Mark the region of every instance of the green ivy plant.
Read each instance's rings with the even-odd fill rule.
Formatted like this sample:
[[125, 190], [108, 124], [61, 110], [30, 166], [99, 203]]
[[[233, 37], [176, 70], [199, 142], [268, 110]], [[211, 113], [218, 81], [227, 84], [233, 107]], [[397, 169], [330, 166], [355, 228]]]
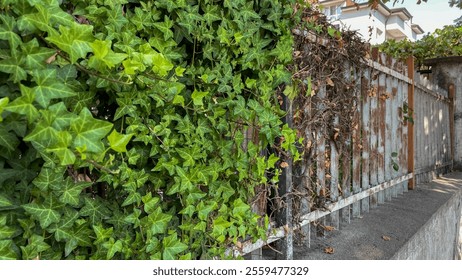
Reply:
[[[296, 159], [295, 132], [280, 121], [284, 113], [279, 107], [277, 88], [290, 81], [291, 76], [285, 67], [292, 59], [294, 4], [292, 0], [143, 0], [0, 0], [0, 259], [191, 259], [224, 257], [225, 249], [239, 240], [265, 238], [267, 226], [257, 222], [262, 218], [251, 210], [251, 202], [257, 186], [276, 187], [279, 171], [278, 156], [289, 149]], [[247, 141], [243, 135], [250, 128], [257, 132], [254, 141]], [[287, 140], [277, 144], [276, 138]]]
[[434, 58], [452, 56], [458, 56], [462, 55], [462, 26], [456, 26], [450, 25], [440, 29], [436, 29], [434, 33], [428, 34], [421, 39], [415, 42], [411, 42], [407, 40], [398, 41], [388, 40], [379, 46], [380, 50], [395, 57], [404, 59], [412, 55], [416, 58], [416, 62], [420, 65], [422, 65], [424, 60]]

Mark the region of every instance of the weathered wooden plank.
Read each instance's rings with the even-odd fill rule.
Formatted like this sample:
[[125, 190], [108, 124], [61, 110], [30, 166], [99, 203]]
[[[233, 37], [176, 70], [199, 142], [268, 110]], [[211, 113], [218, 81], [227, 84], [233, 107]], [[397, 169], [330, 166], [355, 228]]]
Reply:
[[[351, 189], [351, 166], [352, 162], [351, 155], [351, 144], [346, 144], [345, 147], [346, 151], [343, 155], [342, 166], [342, 181], [341, 186], [343, 195], [343, 198], [348, 198], [351, 194], [350, 187]], [[345, 207], [347, 208], [341, 210], [341, 221], [344, 223], [350, 223], [350, 211], [349, 207]]]
[[[398, 88], [400, 84], [399, 83], [398, 79], [392, 79], [392, 89], [391, 94], [392, 92], [391, 117], [391, 151], [390, 149], [391, 154], [396, 156], [391, 157], [391, 177], [394, 178], [400, 175], [399, 170], [400, 167], [398, 165], [398, 170], [395, 170], [396, 164], [398, 164], [398, 158], [399, 146], [402, 144], [398, 142], [397, 135], [398, 126], [400, 121], [400, 117], [399, 106], [402, 106], [399, 102]], [[392, 195], [397, 196], [403, 192], [403, 191], [401, 186], [394, 186], [393, 189]]]
[[377, 62], [376, 62], [369, 59], [367, 60], [366, 61], [367, 65], [378, 71], [382, 72], [386, 74], [394, 77], [407, 83], [412, 83], [412, 79], [396, 71], [385, 66], [381, 65]]
[[[371, 127], [370, 108], [371, 99], [369, 95], [370, 86], [369, 88], [370, 78], [370, 70], [367, 68], [365, 68], [361, 80], [361, 111], [362, 117], [361, 122], [362, 136], [361, 140], [362, 146], [361, 175], [361, 186], [362, 192], [370, 188], [370, 182], [369, 178], [370, 172], [370, 141]], [[368, 212], [370, 207], [369, 198], [361, 200], [361, 212]]]
[[[378, 83], [378, 116], [377, 123], [378, 127], [377, 140], [377, 176], [379, 184], [385, 182], [385, 148], [386, 118], [385, 114], [386, 96], [386, 86], [385, 88], [386, 80], [386, 76], [384, 73], [380, 73]], [[377, 195], [378, 203], [380, 204], [385, 202], [385, 193], [380, 191]]]
[[447, 103], [450, 103], [450, 98], [439, 92], [431, 90], [415, 82], [414, 84], [414, 88], [415, 90], [418, 89], [422, 92], [429, 95], [433, 96], [435, 99], [440, 100]]
[[[414, 131], [412, 122], [408, 122], [407, 127], [407, 158], [406, 156], [407, 162], [407, 168], [409, 172], [414, 172]], [[407, 97], [410, 111], [414, 111], [414, 71], [414, 58], [411, 56], [407, 61], [408, 78], [412, 81], [408, 85]], [[414, 182], [412, 178], [408, 183], [408, 189], [414, 189]]]
[[[425, 155], [424, 166], [430, 166], [431, 158], [431, 142], [430, 138], [431, 128], [431, 101], [428, 95], [423, 95], [424, 97], [425, 106], [422, 111], [422, 113], [424, 117], [424, 130], [425, 140], [424, 138]], [[428, 182], [429, 181], [429, 177], [428, 172], [424, 174], [423, 175], [422, 173], [424, 182]]]
[[[393, 107], [392, 99], [393, 101], [392, 86], [392, 77], [387, 75], [386, 79], [385, 92], [386, 97], [385, 104], [385, 133], [384, 158], [385, 162], [384, 163], [385, 181], [388, 181], [392, 179], [392, 161], [391, 163], [392, 157], [392, 133], [393, 123], [392, 125], [393, 110], [392, 105]], [[394, 192], [395, 188], [390, 188], [385, 191], [385, 199], [390, 202], [392, 195], [395, 196]]]
[[450, 160], [454, 162], [455, 154], [455, 125], [454, 121], [455, 99], [455, 88], [454, 84], [450, 84], [448, 90], [448, 94], [450, 102], [449, 105], [449, 111], [448, 109], [449, 117], [448, 115], [449, 121], [449, 133], [450, 153]]
[[[361, 139], [361, 116], [362, 112], [361, 99], [361, 77], [359, 71], [359, 69], [355, 69], [354, 78], [355, 76], [355, 85], [356, 109], [355, 113], [353, 117], [353, 133], [352, 137], [353, 153], [353, 157], [352, 190], [353, 194], [359, 193], [361, 189], [361, 148], [362, 144]], [[356, 218], [360, 216], [361, 212], [360, 202], [359, 201], [352, 204], [352, 217]]]
[[[344, 148], [345, 149], [342, 153], [342, 167], [341, 165], [342, 173], [342, 183], [341, 181], [342, 197], [345, 198], [350, 196], [351, 190], [350, 192], [351, 186], [351, 163], [352, 165], [351, 158], [351, 135], [346, 135], [343, 137], [348, 137], [348, 139], [345, 139]], [[341, 210], [340, 209], [341, 217], [341, 221], [344, 223], [350, 223], [350, 207], [348, 206]], [[349, 63], [345, 63], [344, 67], [345, 67], [344, 73], [343, 73], [345, 80], [349, 81], [351, 78], [350, 66]]]
[[[370, 150], [370, 185], [374, 186], [378, 185], [378, 145], [379, 123], [378, 95], [378, 78], [379, 74], [377, 70], [371, 72], [371, 89], [369, 94], [371, 101], [371, 114], [370, 116], [371, 120], [370, 125], [371, 125]], [[370, 198], [370, 207], [376, 207], [378, 203], [377, 194], [373, 194]]]
[[[314, 163], [315, 159], [310, 158], [306, 158], [303, 164], [302, 177], [300, 185], [298, 189], [302, 196], [300, 200], [300, 209], [302, 216], [310, 212], [311, 204], [311, 193], [310, 193], [312, 186], [312, 177], [314, 173], [315, 165]], [[302, 243], [309, 248], [311, 244], [311, 226], [312, 225], [308, 224], [301, 228]], [[315, 144], [315, 139], [314, 139], [312, 131], [308, 129], [305, 129], [304, 134], [305, 142], [309, 149], [312, 149]], [[312, 109], [311, 102], [305, 105], [304, 110], [304, 114], [306, 118], [312, 118]]]
[[[289, 156], [282, 159], [287, 163], [287, 167], [283, 168], [279, 180], [278, 195], [284, 200], [285, 206], [277, 211], [276, 216], [276, 221], [277, 225], [288, 229], [285, 238], [278, 241], [276, 246], [282, 254], [278, 254], [278, 259], [293, 260], [293, 227], [292, 222], [293, 218], [292, 211], [293, 200], [291, 196], [292, 190], [292, 173], [293, 163], [292, 158]], [[292, 102], [284, 94], [282, 108], [287, 113], [283, 120], [289, 127], [293, 127], [293, 111]]]
[[[339, 153], [334, 140], [330, 140], [330, 177], [331, 175], [330, 182], [330, 199], [334, 202], [338, 201], [339, 197], [339, 188], [338, 190], [339, 182]], [[336, 229], [340, 229], [340, 221], [339, 212], [337, 211], [329, 215], [329, 222], [330, 226], [332, 226]], [[333, 127], [337, 128], [339, 124], [339, 119], [337, 115], [334, 120]]]
[[[410, 120], [405, 120], [404, 116], [401, 116], [401, 118], [398, 130], [399, 134], [400, 148], [398, 158], [399, 170], [398, 174], [402, 175], [407, 174], [408, 170], [408, 161], [414, 161], [414, 156], [408, 157], [410, 156], [407, 150], [409, 145], [408, 132], [409, 125], [414, 122]], [[409, 102], [408, 97], [408, 93], [409, 87], [405, 82], [401, 82], [401, 89], [399, 95], [399, 102], [400, 106], [404, 107]], [[400, 185], [403, 192], [407, 192], [408, 188], [408, 181], [405, 181]], [[408, 108], [407, 113], [408, 117], [412, 117], [412, 119], [414, 115], [412, 110]]]
[[[325, 134], [325, 128], [319, 126], [316, 131], [316, 188], [317, 202], [322, 204], [326, 202], [327, 198], [326, 179], [326, 170], [325, 166], [326, 164], [326, 160], [325, 153], [326, 155]], [[320, 100], [326, 98], [326, 85], [324, 84], [320, 86], [320, 89], [317, 96]], [[323, 103], [319, 102], [316, 108], [321, 111], [325, 109]], [[324, 231], [321, 227], [317, 227], [317, 233], [323, 233]], [[322, 206], [321, 204], [317, 206]]]

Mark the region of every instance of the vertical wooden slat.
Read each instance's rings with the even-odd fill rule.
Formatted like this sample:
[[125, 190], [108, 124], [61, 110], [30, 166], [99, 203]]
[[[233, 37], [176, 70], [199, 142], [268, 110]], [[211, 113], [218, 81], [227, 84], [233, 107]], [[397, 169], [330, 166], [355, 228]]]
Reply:
[[[454, 164], [455, 154], [455, 133], [454, 116], [455, 88], [454, 84], [450, 84], [448, 89], [449, 107], [449, 111], [448, 109], [449, 115], [449, 133], [450, 153], [450, 159], [452, 162], [452, 164]], [[451, 168], [452, 170], [452, 165]]]
[[[413, 173], [414, 173], [414, 130], [412, 122], [408, 122], [407, 127], [407, 144], [408, 142], [407, 149], [408, 153], [407, 157], [408, 161], [407, 171]], [[408, 102], [410, 111], [413, 112], [414, 108], [414, 59], [412, 56], [407, 59], [407, 66], [408, 76], [410, 80], [411, 78], [412, 83], [408, 85]], [[408, 189], [414, 189], [414, 180], [412, 177], [408, 182]]]
[[[371, 132], [370, 105], [371, 99], [369, 96], [370, 70], [370, 68], [365, 68], [364, 71], [363, 76], [361, 79], [361, 103], [362, 111], [361, 109], [362, 117], [361, 127], [362, 131], [362, 150], [361, 173], [361, 188], [363, 191], [370, 188], [370, 182], [369, 178], [370, 170], [370, 136]], [[370, 199], [366, 198], [361, 201], [361, 210], [364, 212], [368, 212], [370, 207], [369, 200]]]
[[[373, 187], [378, 185], [378, 145], [379, 123], [378, 94], [378, 78], [379, 74], [377, 70], [373, 70], [371, 76], [372, 81], [371, 84], [372, 88], [370, 93], [371, 105], [370, 123], [371, 127], [370, 148], [370, 185]], [[370, 198], [370, 207], [376, 207], [378, 202], [377, 198], [377, 194], [373, 194]]]
[[[425, 121], [425, 140], [426, 154], [425, 152], [426, 158], [424, 167], [429, 167], [431, 162], [431, 154], [432, 152], [431, 147], [432, 141], [430, 137], [431, 129], [431, 103], [432, 101], [430, 97], [426, 93], [425, 98], [425, 107], [422, 113], [423, 113]], [[425, 172], [424, 177], [425, 177], [424, 181], [429, 183], [429, 172]]]
[[[385, 104], [386, 93], [385, 89], [386, 77], [385, 73], [380, 73], [379, 77], [378, 86], [378, 116], [377, 123], [378, 127], [377, 142], [377, 171], [378, 185], [385, 182], [385, 134], [386, 129]], [[380, 191], [377, 196], [379, 205], [380, 204], [385, 202], [385, 191]]]
[[[413, 161], [413, 159], [409, 159], [408, 148], [408, 133], [409, 125], [413, 122], [405, 119], [402, 115], [401, 118], [398, 130], [399, 134], [400, 148], [398, 158], [399, 170], [398, 174], [402, 176], [403, 175], [407, 174], [408, 166], [408, 162], [409, 160]], [[404, 81], [400, 81], [401, 86], [400, 87], [399, 98], [399, 102], [400, 106], [404, 106], [405, 103], [409, 103], [408, 96], [408, 85]], [[408, 189], [408, 181], [406, 181], [399, 185], [405, 193]], [[408, 109], [408, 115], [410, 115], [410, 109]]]
[[[361, 112], [362, 114], [361, 105], [361, 77], [359, 71], [359, 69], [355, 69], [354, 75], [355, 79], [355, 88], [356, 106], [356, 110], [353, 119], [353, 133], [352, 137], [353, 155], [353, 168], [352, 189], [354, 195], [360, 192], [361, 184], [361, 126]], [[353, 218], [359, 217], [361, 213], [360, 210], [360, 201], [352, 204], [352, 214]]]
[[[293, 259], [293, 241], [292, 208], [293, 200], [291, 196], [292, 190], [292, 173], [293, 163], [292, 158], [290, 156], [282, 159], [289, 164], [287, 167], [283, 168], [280, 176], [279, 183], [278, 194], [284, 200], [285, 204], [276, 214], [276, 222], [278, 226], [283, 226], [288, 229], [285, 238], [278, 240], [277, 247], [282, 254], [278, 254], [278, 259], [291, 260]], [[282, 109], [287, 112], [287, 113], [283, 120], [289, 127], [293, 127], [293, 117], [292, 102], [284, 94], [283, 99]]]
[[[343, 158], [342, 159], [342, 180], [341, 184], [342, 192], [342, 196], [345, 198], [350, 196], [351, 180], [351, 138], [345, 139], [344, 148], [345, 149], [342, 154]], [[350, 223], [350, 205], [340, 211], [341, 215], [341, 221], [344, 223]], [[351, 81], [351, 76], [350, 67], [349, 63], [344, 63], [344, 72], [343, 74], [346, 81]], [[346, 136], [351, 137], [351, 134]]]
[[[385, 174], [385, 181], [390, 181], [392, 178], [392, 162], [391, 164], [392, 156], [392, 128], [393, 126], [392, 122], [393, 114], [392, 101], [393, 97], [392, 92], [392, 77], [387, 75], [386, 79], [385, 94], [386, 94], [385, 109], [385, 149], [384, 153], [385, 159], [385, 164], [384, 168]], [[397, 195], [394, 193], [395, 188], [385, 190], [385, 198], [387, 201], [391, 200], [392, 194], [395, 196]]]
[[[304, 167], [303, 165], [302, 179], [299, 188], [300, 193], [305, 196], [301, 198], [300, 206], [300, 210], [302, 214], [309, 214], [311, 206], [310, 196], [310, 191], [312, 187], [312, 181], [313, 172], [314, 168], [313, 159], [309, 158], [303, 161]], [[311, 223], [309, 223], [301, 228], [301, 234], [303, 238], [302, 243], [309, 248], [311, 247]], [[306, 145], [309, 145], [310, 150], [314, 144], [314, 140], [313, 135], [311, 130], [305, 129], [304, 133]], [[305, 104], [304, 110], [304, 114], [306, 118], [311, 118], [312, 112], [311, 101], [309, 104]]]
[[[334, 140], [330, 140], [330, 177], [331, 175], [330, 182], [330, 199], [334, 202], [338, 201], [339, 197], [338, 184], [339, 186], [339, 153], [337, 150], [336, 143], [335, 145]], [[335, 211], [329, 215], [329, 224], [338, 230], [340, 227], [340, 220], [338, 211]], [[339, 120], [338, 116], [335, 116], [333, 125], [336, 129], [339, 124]]]
[[[325, 198], [326, 192], [326, 172], [325, 168], [326, 160], [325, 155], [326, 151], [325, 142], [325, 138], [324, 134], [326, 129], [319, 127], [316, 132], [316, 151], [317, 155], [316, 162], [316, 194], [318, 197], [318, 203], [325, 203], [326, 197]], [[317, 109], [321, 111], [325, 109], [322, 103], [322, 99], [326, 98], [326, 84], [321, 84], [319, 92], [317, 96], [321, 100], [319, 103]], [[317, 232], [319, 233], [324, 232], [322, 228], [318, 227]]]
[[[343, 153], [342, 166], [342, 184], [341, 182], [343, 197], [349, 197], [351, 194], [350, 187], [351, 189], [351, 163], [352, 165], [351, 158], [351, 145], [347, 143], [346, 142], [345, 147], [346, 151]], [[343, 223], [350, 223], [350, 206], [348, 206], [341, 210], [341, 219]]]
[[[394, 78], [392, 82], [392, 103], [391, 105], [392, 109], [391, 116], [392, 120], [391, 131], [391, 145], [392, 147], [390, 152], [398, 154], [401, 144], [398, 140], [398, 128], [400, 121], [400, 114], [399, 107], [403, 105], [400, 102], [399, 90], [400, 84], [398, 79]], [[400, 175], [399, 171], [402, 167], [398, 165], [398, 170], [395, 170], [392, 165], [391, 174], [392, 172], [392, 178], [396, 178]], [[396, 185], [398, 186], [393, 187], [395, 196], [396, 195], [402, 194], [403, 191], [401, 185]], [[392, 164], [398, 164], [398, 157], [392, 157]]]

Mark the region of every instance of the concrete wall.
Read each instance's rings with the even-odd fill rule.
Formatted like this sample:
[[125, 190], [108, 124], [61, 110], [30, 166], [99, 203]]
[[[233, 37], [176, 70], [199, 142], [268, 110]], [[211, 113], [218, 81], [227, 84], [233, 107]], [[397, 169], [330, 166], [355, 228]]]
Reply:
[[460, 234], [462, 207], [462, 193], [459, 191], [436, 212], [425, 225], [420, 228], [418, 232], [407, 241], [392, 258], [396, 260], [442, 260], [461, 259], [461, 254], [462, 238]]
[[457, 170], [462, 170], [462, 57], [446, 57], [448, 58], [433, 59], [426, 61], [425, 64], [432, 66], [432, 72], [429, 77], [429, 80], [444, 89], [448, 89], [450, 84], [454, 84], [455, 88], [455, 110], [454, 114], [455, 130], [455, 144], [454, 167]]

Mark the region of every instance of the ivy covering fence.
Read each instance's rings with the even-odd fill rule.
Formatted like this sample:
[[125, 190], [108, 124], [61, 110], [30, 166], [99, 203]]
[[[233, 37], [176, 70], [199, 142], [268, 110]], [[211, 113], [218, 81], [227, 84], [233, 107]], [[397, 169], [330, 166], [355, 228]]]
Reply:
[[[269, 218], [252, 212], [251, 207], [257, 188], [272, 192], [276, 189], [279, 173], [284, 164], [279, 157], [290, 152], [297, 159], [296, 133], [281, 121], [285, 113], [280, 109], [281, 85], [291, 82], [291, 74], [285, 68], [292, 60], [292, 28], [297, 16], [297, 4], [290, 0], [144, 0], [0, 0], [0, 259], [196, 259], [225, 258], [224, 251], [231, 245], [239, 246], [240, 240], [266, 238]], [[245, 132], [251, 128], [258, 132], [250, 142], [245, 138]]]

